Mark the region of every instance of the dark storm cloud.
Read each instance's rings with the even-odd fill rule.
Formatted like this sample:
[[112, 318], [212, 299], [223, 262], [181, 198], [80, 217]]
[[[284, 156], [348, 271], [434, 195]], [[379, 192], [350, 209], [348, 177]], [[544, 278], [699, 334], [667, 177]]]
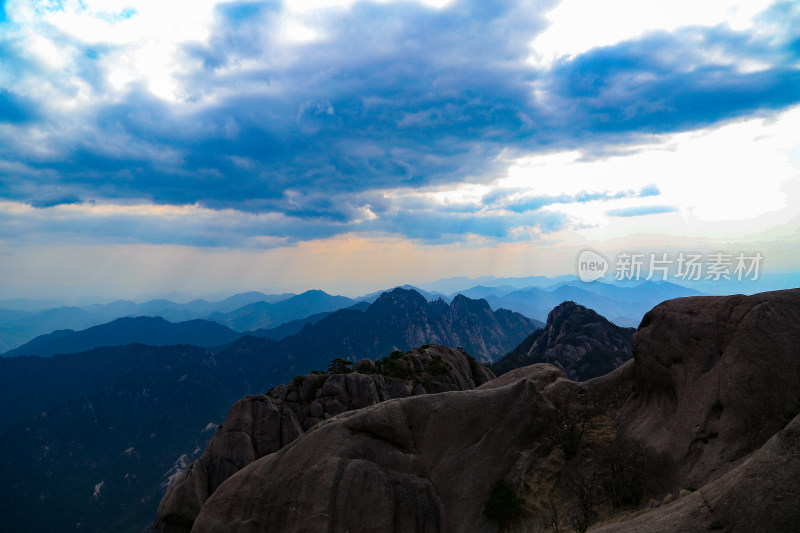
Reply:
[[[548, 74], [548, 92], [554, 95], [566, 113], [564, 127], [580, 135], [602, 138], [604, 134], [660, 133], [687, 130], [746, 115], [758, 111], [780, 109], [800, 101], [800, 71], [794, 64], [797, 58], [793, 57], [784, 65], [779, 63], [789, 50], [774, 50], [724, 28], [690, 28], [672, 33], [660, 33], [610, 47], [593, 50], [558, 65]], [[724, 54], [736, 60], [768, 61], [769, 68], [752, 72], [740, 72], [738, 64], [709, 63], [704, 54]]]

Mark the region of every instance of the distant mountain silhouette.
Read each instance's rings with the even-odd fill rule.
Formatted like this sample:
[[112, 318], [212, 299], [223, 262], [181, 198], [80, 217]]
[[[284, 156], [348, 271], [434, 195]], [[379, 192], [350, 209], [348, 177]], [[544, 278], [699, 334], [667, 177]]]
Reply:
[[485, 297], [493, 308], [507, 308], [537, 319], [545, 318], [550, 310], [561, 302], [571, 300], [594, 310], [620, 326], [637, 326], [643, 315], [654, 306], [668, 299], [679, 297], [702, 295], [698, 291], [666, 282], [646, 282], [633, 286], [620, 286], [599, 282], [586, 283], [578, 281], [573, 281], [546, 288], [531, 287], [506, 293], [501, 295], [489, 295]]
[[120, 318], [109, 323], [92, 327], [82, 331], [60, 330], [36, 338], [20, 347], [6, 353], [5, 356], [33, 355], [46, 357], [61, 353], [68, 354], [90, 350], [98, 347], [124, 345], [138, 343], [159, 346], [183, 344], [190, 344], [202, 347], [214, 347], [229, 343], [241, 336], [241, 334], [218, 323], [204, 320], [194, 320], [177, 323], [169, 322], [159, 317], [139, 317], [135, 318]]
[[143, 316], [160, 317], [172, 322], [181, 322], [196, 319], [205, 319], [209, 314], [230, 312], [240, 307], [259, 301], [274, 303], [295, 295], [291, 294], [265, 294], [258, 292], [248, 292], [235, 295], [219, 302], [210, 302], [200, 299], [182, 304], [163, 299], [154, 299], [139, 304], [124, 299], [104, 304], [95, 304], [78, 307], [56, 307], [40, 310], [42, 303], [24, 300], [5, 300], [10, 308], [0, 308], [0, 353], [16, 348], [38, 336], [65, 329], [80, 330], [106, 323], [118, 318]]
[[416, 291], [426, 298], [426, 300], [431, 301], [441, 298], [448, 302], [452, 299], [444, 294], [439, 292], [435, 292], [426, 291], [415, 286], [407, 284], [405, 285], [394, 287], [393, 289], [378, 291], [362, 296], [358, 299], [360, 300], [372, 303], [376, 300], [383, 294], [387, 292], [390, 292], [395, 288], [399, 288], [403, 289]]
[[247, 305], [226, 313], [212, 313], [206, 318], [226, 325], [241, 332], [271, 327], [294, 320], [301, 319], [317, 313], [333, 311], [352, 305], [357, 302], [351, 298], [330, 295], [320, 290], [310, 290], [303, 293], [275, 303], [257, 302]]
[[14, 348], [38, 335], [52, 332], [56, 330], [67, 329], [80, 330], [105, 322], [88, 312], [76, 307], [59, 307], [36, 312], [26, 311], [4, 310], [0, 315], [0, 351], [5, 351]]
[[417, 291], [397, 288], [383, 294], [363, 312], [350, 309], [340, 310], [305, 328], [295, 335], [284, 339], [280, 344], [285, 348], [289, 358], [301, 364], [323, 354], [328, 358], [339, 357], [355, 360], [398, 349], [405, 350], [425, 344], [441, 344], [454, 347], [460, 346], [479, 360], [490, 361], [501, 356], [522, 340], [535, 328], [544, 325], [520, 314], [505, 310], [493, 311], [485, 300], [474, 300], [458, 295], [449, 305], [441, 299], [429, 302]]
[[[271, 328], [262, 328], [248, 333], [257, 337], [266, 337], [275, 340], [280, 340], [298, 333], [304, 328], [306, 324], [314, 324], [333, 313], [331, 312], [322, 312], [303, 318], [284, 323]], [[371, 305], [367, 301], [362, 301], [346, 308], [352, 310], [363, 311]]]

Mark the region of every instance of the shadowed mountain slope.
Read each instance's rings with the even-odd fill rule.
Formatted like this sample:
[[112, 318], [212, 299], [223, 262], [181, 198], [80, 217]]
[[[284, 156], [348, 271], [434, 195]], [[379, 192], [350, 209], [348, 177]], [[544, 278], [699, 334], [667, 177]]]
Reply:
[[537, 363], [550, 363], [564, 372], [568, 377], [577, 381], [581, 381], [606, 374], [621, 365], [632, 357], [630, 339], [636, 329], [618, 327], [590, 309], [569, 301], [560, 304], [549, 313], [546, 325], [529, 336], [516, 348], [499, 360], [491, 365], [493, 372], [500, 375], [517, 368]]
[[202, 347], [215, 347], [230, 343], [243, 335], [215, 322], [203, 320], [193, 320], [177, 323], [173, 323], [157, 317], [138, 317], [136, 318], [120, 318], [109, 323], [96, 326], [81, 331], [63, 330], [40, 336], [21, 346], [4, 354], [7, 358], [22, 355], [34, 355], [46, 357], [60, 353], [65, 354], [76, 353], [106, 346], [119, 346], [138, 343], [159, 346], [186, 344]]
[[474, 300], [461, 296], [455, 297], [449, 305], [440, 299], [430, 302], [416, 291], [398, 288], [383, 294], [363, 312], [350, 309], [338, 310], [315, 324], [306, 326], [297, 335], [283, 339], [281, 342], [296, 371], [301, 372], [317, 363], [312, 359], [324, 354], [329, 360], [335, 357], [355, 360], [398, 349], [405, 350], [425, 344], [441, 344], [454, 347], [460, 346], [480, 361], [490, 361], [506, 353], [541, 324], [520, 314], [501, 309], [493, 312], [485, 300]]

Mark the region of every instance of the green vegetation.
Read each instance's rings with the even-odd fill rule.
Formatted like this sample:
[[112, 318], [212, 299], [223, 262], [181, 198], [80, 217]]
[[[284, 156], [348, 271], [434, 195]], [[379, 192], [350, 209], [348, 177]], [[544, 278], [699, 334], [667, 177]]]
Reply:
[[388, 357], [380, 360], [376, 362], [376, 369], [379, 374], [389, 377], [394, 377], [400, 379], [409, 379], [413, 377], [413, 373], [411, 367], [405, 359], [400, 351], [400, 356], [394, 355], [398, 352], [394, 352]]
[[[373, 366], [365, 364], [355, 368], [354, 363], [342, 358], [333, 359], [329, 364], [326, 372], [315, 371], [311, 372], [318, 375], [345, 374], [355, 372], [363, 374], [376, 374], [398, 379], [407, 380], [415, 378], [414, 363], [415, 358], [414, 351], [422, 353], [433, 345], [423, 345], [419, 349], [406, 352], [395, 350], [385, 357], [376, 361]], [[444, 375], [452, 370], [452, 366], [448, 363], [438, 354], [432, 354], [429, 360], [420, 358], [426, 372], [434, 376]], [[462, 349], [462, 353], [466, 356], [474, 373], [477, 369], [478, 363]], [[301, 384], [305, 376], [298, 376], [292, 381], [296, 385]], [[425, 380], [424, 385], [426, 390], [430, 390], [431, 380]]]
[[344, 374], [353, 372], [353, 363], [341, 358], [337, 358], [332, 360], [328, 366], [327, 371], [330, 374]]
[[314, 399], [318, 390], [320, 389], [328, 378], [328, 376], [324, 375], [316, 379], [316, 380], [311, 386], [309, 390], [309, 401]]
[[428, 365], [426, 369], [430, 374], [435, 375], [441, 375], [449, 372], [452, 368], [448, 363], [444, 362], [440, 355], [434, 355], [431, 361]]

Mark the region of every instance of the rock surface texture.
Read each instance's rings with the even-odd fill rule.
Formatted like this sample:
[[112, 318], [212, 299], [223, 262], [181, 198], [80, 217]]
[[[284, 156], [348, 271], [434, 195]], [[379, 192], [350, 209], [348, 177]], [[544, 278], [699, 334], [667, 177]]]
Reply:
[[[495, 377], [487, 368], [471, 360], [461, 352], [444, 346], [433, 345], [402, 353], [397, 352], [381, 361], [362, 360], [356, 363], [357, 372], [337, 374], [311, 374], [296, 377], [290, 384], [277, 386], [266, 395], [248, 396], [234, 404], [203, 455], [189, 466], [170, 488], [159, 505], [158, 530], [168, 533], [189, 531], [204, 502], [227, 479], [247, 465], [288, 445], [318, 423], [345, 412], [364, 408], [387, 400], [437, 392], [469, 390]], [[377, 374], [378, 370], [391, 375]]]
[[[524, 367], [471, 390], [396, 399], [326, 418], [290, 444], [251, 463], [224, 481], [202, 506], [193, 527], [193, 532], [330, 531], [495, 532], [503, 525], [542, 531], [584, 531], [593, 527], [612, 532], [794, 531], [800, 523], [800, 508], [797, 504], [800, 467], [799, 420], [789, 420], [800, 405], [800, 289], [745, 296], [683, 298], [664, 302], [647, 314], [632, 340], [634, 358], [607, 375], [584, 382], [571, 381], [549, 364]], [[506, 500], [506, 514], [488, 517], [484, 507], [499, 479], [513, 486], [519, 499]]]

